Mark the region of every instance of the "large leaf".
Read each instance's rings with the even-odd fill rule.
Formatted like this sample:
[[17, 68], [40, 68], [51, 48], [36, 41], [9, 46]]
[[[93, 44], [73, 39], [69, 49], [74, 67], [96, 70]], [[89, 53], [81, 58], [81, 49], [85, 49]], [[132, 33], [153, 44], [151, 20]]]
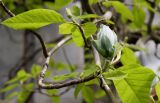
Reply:
[[44, 9], [35, 9], [28, 11], [20, 14], [14, 17], [8, 19], [1, 23], [3, 24], [14, 29], [35, 29], [48, 25], [52, 23], [64, 22], [64, 20], [60, 14], [52, 10]]
[[119, 68], [119, 70], [124, 72], [128, 74], [124, 79], [118, 80], [113, 80], [115, 86], [121, 99], [123, 103], [150, 103], [150, 97], [149, 99], [151, 85], [154, 77], [155, 77], [155, 75], [153, 71], [145, 67], [135, 64], [129, 64], [131, 65], [127, 65]]
[[127, 8], [129, 7], [127, 7], [122, 3], [119, 1], [107, 1], [103, 3], [105, 5], [103, 6], [110, 7], [108, 6], [113, 6], [116, 11], [116, 12], [120, 13], [123, 19], [126, 19], [133, 20], [133, 17], [132, 12]]
[[134, 52], [130, 49], [125, 47], [124, 49], [123, 47], [123, 52], [121, 53], [123, 53], [120, 60], [121, 60], [122, 64], [124, 65], [133, 64], [137, 64], [135, 63], [140, 64], [140, 62], [136, 56], [135, 56]]

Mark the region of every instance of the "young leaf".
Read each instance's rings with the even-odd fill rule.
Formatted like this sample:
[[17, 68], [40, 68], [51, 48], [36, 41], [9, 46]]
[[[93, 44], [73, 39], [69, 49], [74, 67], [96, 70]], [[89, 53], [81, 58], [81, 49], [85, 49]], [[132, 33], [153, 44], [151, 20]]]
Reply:
[[[97, 67], [96, 66], [92, 64], [90, 67], [83, 71], [80, 75], [81, 78], [84, 78], [93, 74], [96, 73], [97, 69]], [[88, 67], [88, 66], [87, 65], [87, 67]]]
[[35, 77], [36, 77], [40, 74], [41, 70], [41, 66], [37, 65], [34, 64], [31, 69], [32, 76]]
[[117, 70], [106, 72], [103, 73], [103, 74], [105, 78], [106, 79], [115, 80], [119, 80], [124, 79], [127, 75], [128, 74], [124, 72], [116, 69]]
[[30, 77], [31, 79], [31, 74], [27, 73], [24, 69], [21, 69], [17, 74], [17, 78], [19, 78], [19, 80], [23, 82], [29, 79]]
[[2, 89], [0, 89], [0, 93], [9, 91], [19, 86], [21, 84], [15, 83], [17, 84], [13, 84], [9, 85], [6, 87]]
[[15, 91], [7, 95], [6, 99], [9, 100], [18, 95], [18, 92], [15, 92]]
[[155, 76], [154, 72], [152, 70], [142, 66], [135, 64], [129, 64], [131, 65], [126, 65], [119, 68], [119, 70], [124, 72], [128, 74], [124, 79], [118, 80], [113, 80], [114, 84], [119, 95], [123, 103], [150, 103], [150, 99], [149, 97], [151, 85], [153, 80]]
[[53, 80], [56, 81], [61, 81], [72, 78], [76, 77], [78, 74], [77, 72], [73, 72], [73, 73], [62, 75], [58, 75], [53, 77]]
[[76, 26], [74, 24], [70, 23], [64, 23], [60, 25], [59, 26], [59, 34], [70, 34], [75, 30]]
[[86, 22], [88, 23], [84, 23], [82, 26], [82, 27], [84, 30], [86, 38], [87, 38], [94, 34], [97, 30], [96, 25], [95, 24], [91, 22]]
[[81, 83], [77, 85], [74, 92], [74, 96], [76, 99], [78, 95], [82, 88], [83, 88], [84, 84], [85, 83]]
[[77, 16], [77, 18], [82, 19], [86, 19], [95, 18], [99, 18], [101, 17], [95, 14], [84, 14], [86, 15]]
[[94, 93], [92, 89], [86, 86], [85, 85], [82, 89], [82, 96], [87, 103], [94, 103]]
[[95, 97], [97, 99], [99, 99], [105, 96], [106, 96], [106, 94], [104, 90], [98, 90], [97, 92], [96, 90]]
[[123, 65], [134, 64], [140, 64], [140, 62], [136, 56], [135, 56], [134, 52], [130, 49], [125, 47], [124, 49], [123, 47], [122, 53], [123, 53], [120, 60], [121, 61]]
[[71, 13], [75, 16], [80, 16], [81, 14], [80, 8], [78, 6], [74, 5], [71, 9]]
[[72, 33], [72, 38], [76, 45], [80, 47], [84, 46], [84, 41], [82, 37], [82, 35], [78, 27], [76, 27], [76, 28]]
[[22, 86], [22, 90], [18, 93], [17, 103], [23, 103], [27, 100], [28, 96], [32, 93], [32, 91], [34, 84], [32, 83], [28, 83], [30, 84], [26, 84]]
[[35, 29], [48, 25], [52, 23], [56, 23], [63, 22], [65, 21], [62, 16], [58, 13], [52, 10], [44, 9], [34, 9], [29, 11], [28, 11], [20, 14], [14, 17], [8, 19], [2, 22], [2, 24], [12, 28], [15, 29]]

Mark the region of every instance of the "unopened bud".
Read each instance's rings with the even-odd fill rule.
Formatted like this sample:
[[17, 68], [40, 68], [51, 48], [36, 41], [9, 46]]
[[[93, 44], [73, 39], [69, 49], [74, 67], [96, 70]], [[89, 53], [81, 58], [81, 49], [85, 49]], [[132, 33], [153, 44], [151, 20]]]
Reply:
[[104, 57], [108, 59], [112, 59], [115, 49], [114, 45], [117, 43], [117, 36], [114, 31], [112, 31], [109, 27], [102, 24], [100, 26], [99, 32], [97, 34], [97, 40], [94, 40], [93, 43], [94, 46], [100, 54]]

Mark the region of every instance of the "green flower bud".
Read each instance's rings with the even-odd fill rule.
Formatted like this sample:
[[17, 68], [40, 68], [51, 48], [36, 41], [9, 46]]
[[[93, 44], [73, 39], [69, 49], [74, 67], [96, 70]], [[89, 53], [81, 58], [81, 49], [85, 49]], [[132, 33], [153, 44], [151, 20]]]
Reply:
[[102, 24], [100, 26], [99, 32], [97, 34], [97, 40], [95, 40], [93, 41], [93, 45], [102, 56], [108, 59], [111, 59], [113, 56], [115, 49], [114, 45], [117, 43], [117, 36], [114, 31], [112, 31], [109, 27]]

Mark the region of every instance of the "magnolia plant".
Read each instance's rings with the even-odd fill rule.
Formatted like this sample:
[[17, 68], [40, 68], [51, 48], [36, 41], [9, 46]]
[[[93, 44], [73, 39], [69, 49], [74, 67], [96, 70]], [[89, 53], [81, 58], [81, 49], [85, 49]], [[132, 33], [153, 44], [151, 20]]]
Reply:
[[[134, 0], [129, 4], [121, 2], [126, 0], [76, 0], [81, 2], [81, 8], [75, 5], [66, 10], [66, 16], [59, 14], [61, 13], [56, 12], [74, 0], [52, 0], [55, 2], [48, 2], [49, 0], [4, 0], [4, 3], [0, 0], [0, 5], [2, 8], [3, 13], [0, 13], [3, 19], [0, 26], [17, 30], [25, 30], [25, 35], [28, 33], [32, 34], [40, 41], [41, 47], [39, 51], [39, 49], [34, 53], [30, 52], [26, 55], [22, 56], [22, 61], [16, 64], [15, 68], [11, 70], [16, 72], [15, 76], [4, 83], [4, 88], [0, 89], [0, 93], [6, 93], [5, 97], [15, 100], [17, 96], [17, 103], [27, 103], [31, 101], [34, 93], [39, 93], [52, 98], [54, 103], [59, 103], [60, 96], [68, 92], [72, 88], [74, 88], [74, 97], [77, 98], [79, 93], [80, 93], [86, 103], [93, 103], [98, 100], [102, 99], [106, 96], [105, 103], [111, 103], [160, 103], [160, 83], [155, 83], [155, 89], [152, 85], [153, 79], [159, 76], [150, 69], [142, 65], [140, 60], [135, 55], [134, 51], [144, 51], [134, 43], [140, 39], [136, 37], [142, 38], [148, 35], [148, 39], [152, 38], [160, 41], [158, 34], [159, 26], [153, 28], [152, 22], [154, 18], [154, 13], [158, 13], [158, 7], [160, 0], [142, 0]], [[85, 50], [84, 54], [85, 60], [83, 58], [84, 65], [80, 73], [77, 67], [72, 65], [69, 60], [70, 56], [67, 57], [64, 52], [67, 63], [59, 64], [53, 61], [54, 57], [51, 56], [61, 47], [72, 42], [77, 46]], [[59, 39], [51, 46], [47, 46], [41, 35], [37, 33], [36, 29], [55, 23], [58, 23], [59, 27], [58, 30], [61, 35], [61, 39]], [[32, 67], [30, 61], [35, 60], [34, 56], [41, 50], [45, 60], [40, 65], [35, 63]], [[50, 68], [56, 68], [55, 71], [62, 70], [66, 71], [66, 67], [69, 74], [55, 75], [48, 75], [53, 73]], [[112, 25], [120, 38], [117, 38], [117, 35], [106, 25]], [[66, 88], [63, 92], [58, 89], [66, 87]], [[28, 44], [24, 49], [29, 49], [30, 43]], [[150, 15], [150, 17], [145, 18], [145, 14]], [[151, 88], [155, 91], [151, 95]], [[5, 11], [9, 16], [3, 15]], [[23, 41], [25, 45], [28, 39]], [[52, 35], [54, 40], [57, 36]], [[118, 43], [118, 39], [123, 42]], [[125, 39], [127, 35], [128, 41]], [[9, 6], [10, 10], [6, 7]], [[145, 24], [148, 19], [147, 25]], [[5, 6], [5, 4], [9, 4], [9, 5]], [[34, 9], [36, 8], [42, 8], [40, 9]], [[98, 27], [99, 23], [101, 27]], [[96, 37], [94, 41], [93, 37]], [[13, 9], [14, 13], [11, 12]], [[73, 55], [78, 57], [77, 55]], [[27, 10], [29, 11], [22, 11]]]

